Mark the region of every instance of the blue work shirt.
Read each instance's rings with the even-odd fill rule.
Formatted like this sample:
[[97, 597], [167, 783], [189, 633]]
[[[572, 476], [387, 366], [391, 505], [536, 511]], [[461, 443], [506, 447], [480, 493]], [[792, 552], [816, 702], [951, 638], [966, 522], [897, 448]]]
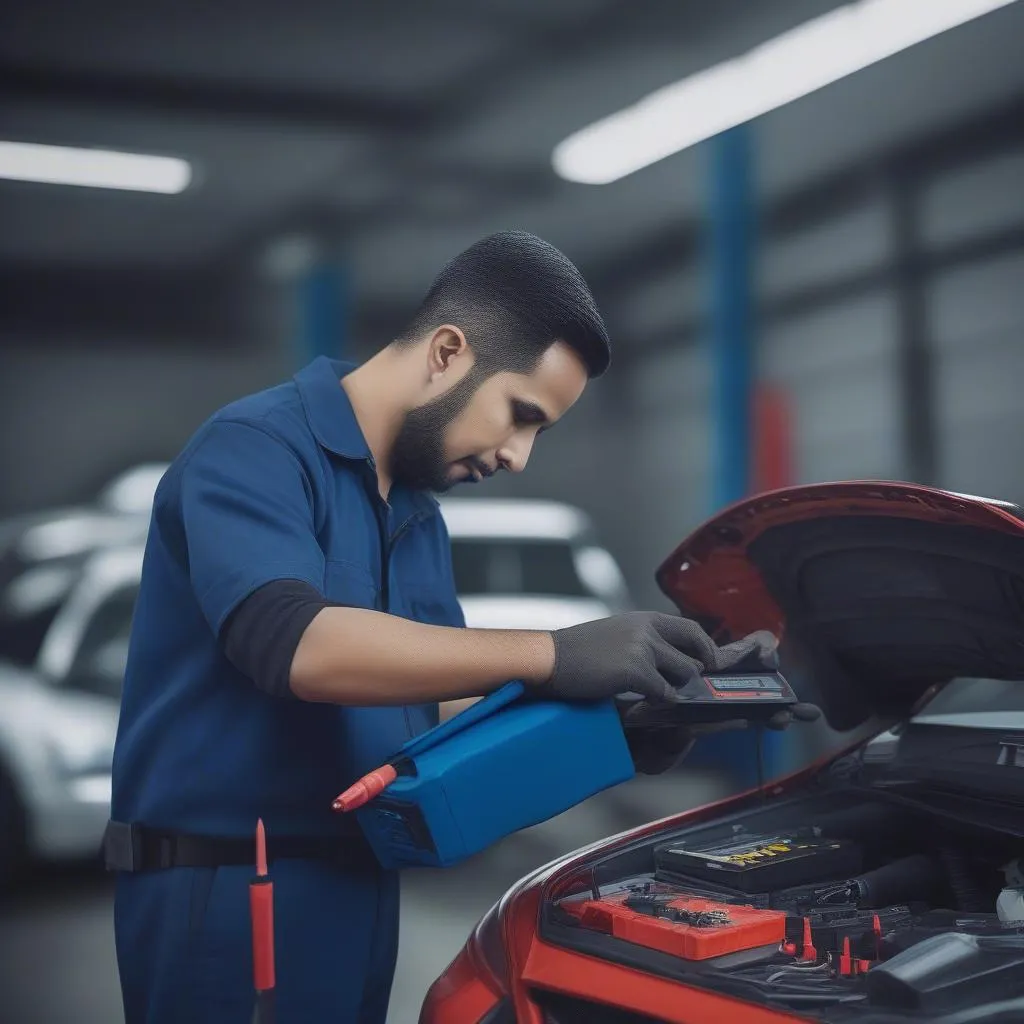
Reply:
[[352, 827], [330, 808], [333, 798], [361, 775], [386, 761], [411, 737], [437, 723], [438, 705], [354, 708], [269, 696], [227, 661], [217, 637], [232, 611], [256, 589], [274, 580], [301, 580], [319, 589], [329, 602], [377, 610], [435, 625], [464, 626], [454, 586], [448, 534], [434, 497], [394, 485], [386, 503], [380, 496], [372, 457], [340, 378], [355, 367], [320, 357], [286, 383], [227, 405], [202, 426], [168, 470], [157, 489], [132, 632], [113, 767], [112, 818], [202, 834], [252, 835], [258, 816], [277, 834], [324, 835]]

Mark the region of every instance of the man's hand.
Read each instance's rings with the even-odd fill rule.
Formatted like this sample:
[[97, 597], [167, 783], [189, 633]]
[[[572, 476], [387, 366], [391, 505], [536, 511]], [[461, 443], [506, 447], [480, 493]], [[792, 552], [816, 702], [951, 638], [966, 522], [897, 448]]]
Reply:
[[555, 654], [554, 673], [537, 691], [543, 695], [564, 700], [599, 700], [629, 692], [640, 694], [650, 701], [673, 701], [676, 697], [676, 688], [707, 671], [724, 671], [753, 656], [765, 667], [777, 667], [776, 640], [769, 632], [757, 633], [720, 649], [696, 622], [673, 615], [648, 612], [630, 612], [553, 631]]

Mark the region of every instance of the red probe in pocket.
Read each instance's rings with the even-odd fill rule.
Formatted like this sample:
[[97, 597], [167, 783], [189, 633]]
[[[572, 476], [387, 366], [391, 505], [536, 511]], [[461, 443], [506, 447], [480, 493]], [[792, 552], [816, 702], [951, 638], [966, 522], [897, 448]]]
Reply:
[[268, 872], [264, 823], [259, 818], [256, 830], [256, 863], [257, 873], [250, 883], [250, 903], [252, 927], [254, 982], [256, 998], [252, 1020], [253, 1024], [275, 1024], [274, 988], [275, 984], [273, 901], [273, 884]]

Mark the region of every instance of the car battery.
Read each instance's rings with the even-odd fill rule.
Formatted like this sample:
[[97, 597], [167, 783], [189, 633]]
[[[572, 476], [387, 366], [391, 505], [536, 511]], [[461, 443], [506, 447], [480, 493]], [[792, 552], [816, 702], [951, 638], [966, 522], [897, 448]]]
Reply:
[[697, 879], [663, 869], [657, 870], [655, 876], [658, 881], [673, 885], [693, 894], [735, 903], [747, 903], [757, 907], [783, 910], [799, 916], [820, 909], [851, 907], [862, 908], [887, 907], [898, 901], [928, 903], [941, 880], [941, 874], [934, 859], [923, 855], [912, 855], [852, 877], [815, 881], [771, 892], [749, 893], [716, 884], [712, 886], [704, 879]]
[[760, 894], [821, 880], [848, 877], [858, 873], [862, 865], [862, 848], [852, 841], [825, 837], [812, 827], [771, 834], [734, 833], [720, 839], [670, 842], [655, 848], [655, 865], [658, 872], [670, 872], [744, 893]]
[[619, 894], [598, 900], [581, 900], [570, 910], [582, 927], [688, 960], [699, 961], [768, 945], [777, 945], [785, 939], [786, 915], [780, 912], [721, 903], [717, 901], [676, 893], [667, 895], [641, 895]]

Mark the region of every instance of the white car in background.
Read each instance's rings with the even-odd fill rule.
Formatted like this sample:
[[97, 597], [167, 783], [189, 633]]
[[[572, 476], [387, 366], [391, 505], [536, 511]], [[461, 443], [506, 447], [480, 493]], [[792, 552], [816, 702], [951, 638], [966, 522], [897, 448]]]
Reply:
[[[450, 535], [455, 585], [468, 627], [475, 628], [514, 629], [558, 629], [630, 609], [630, 600], [622, 573], [612, 555], [597, 542], [589, 516], [574, 506], [543, 500], [454, 498], [443, 497], [439, 503]], [[464, 710], [479, 698], [468, 698], [442, 703], [440, 711], [442, 721]]]
[[624, 578], [614, 557], [598, 543], [590, 518], [578, 508], [558, 502], [537, 500], [454, 498], [442, 497], [440, 504], [451, 540], [455, 584], [468, 625], [474, 628], [557, 629], [629, 609], [630, 600]]
[[77, 859], [97, 855], [109, 814], [112, 758], [131, 623], [141, 575], [143, 547], [102, 550], [88, 559], [45, 635], [34, 665], [27, 667], [0, 661], [0, 848], [0, 883], [23, 861]]
[[[44, 557], [18, 577], [3, 596], [15, 617], [61, 596], [60, 608], [45, 631], [37, 654], [28, 666], [0, 659], [0, 884], [22, 860], [78, 859], [97, 855], [109, 812], [112, 758], [133, 612], [139, 588], [144, 550], [141, 536], [130, 533], [131, 543], [87, 553], [75, 567]], [[624, 580], [615, 559], [596, 542], [589, 518], [577, 508], [555, 502], [446, 498], [440, 503], [451, 538], [456, 584], [469, 627], [552, 629], [602, 617], [630, 607]], [[51, 530], [50, 540], [63, 536], [60, 516], [39, 516], [38, 526]], [[137, 522], [149, 520], [145, 502], [135, 501], [128, 515]], [[450, 702], [445, 715], [456, 712], [464, 702]], [[145, 484], [151, 501], [155, 472]]]
[[81, 574], [82, 568], [95, 551], [145, 543], [156, 485], [168, 467], [166, 463], [147, 463], [128, 469], [111, 480], [90, 504], [47, 509], [0, 521], [0, 660], [33, 666], [49, 626]]

